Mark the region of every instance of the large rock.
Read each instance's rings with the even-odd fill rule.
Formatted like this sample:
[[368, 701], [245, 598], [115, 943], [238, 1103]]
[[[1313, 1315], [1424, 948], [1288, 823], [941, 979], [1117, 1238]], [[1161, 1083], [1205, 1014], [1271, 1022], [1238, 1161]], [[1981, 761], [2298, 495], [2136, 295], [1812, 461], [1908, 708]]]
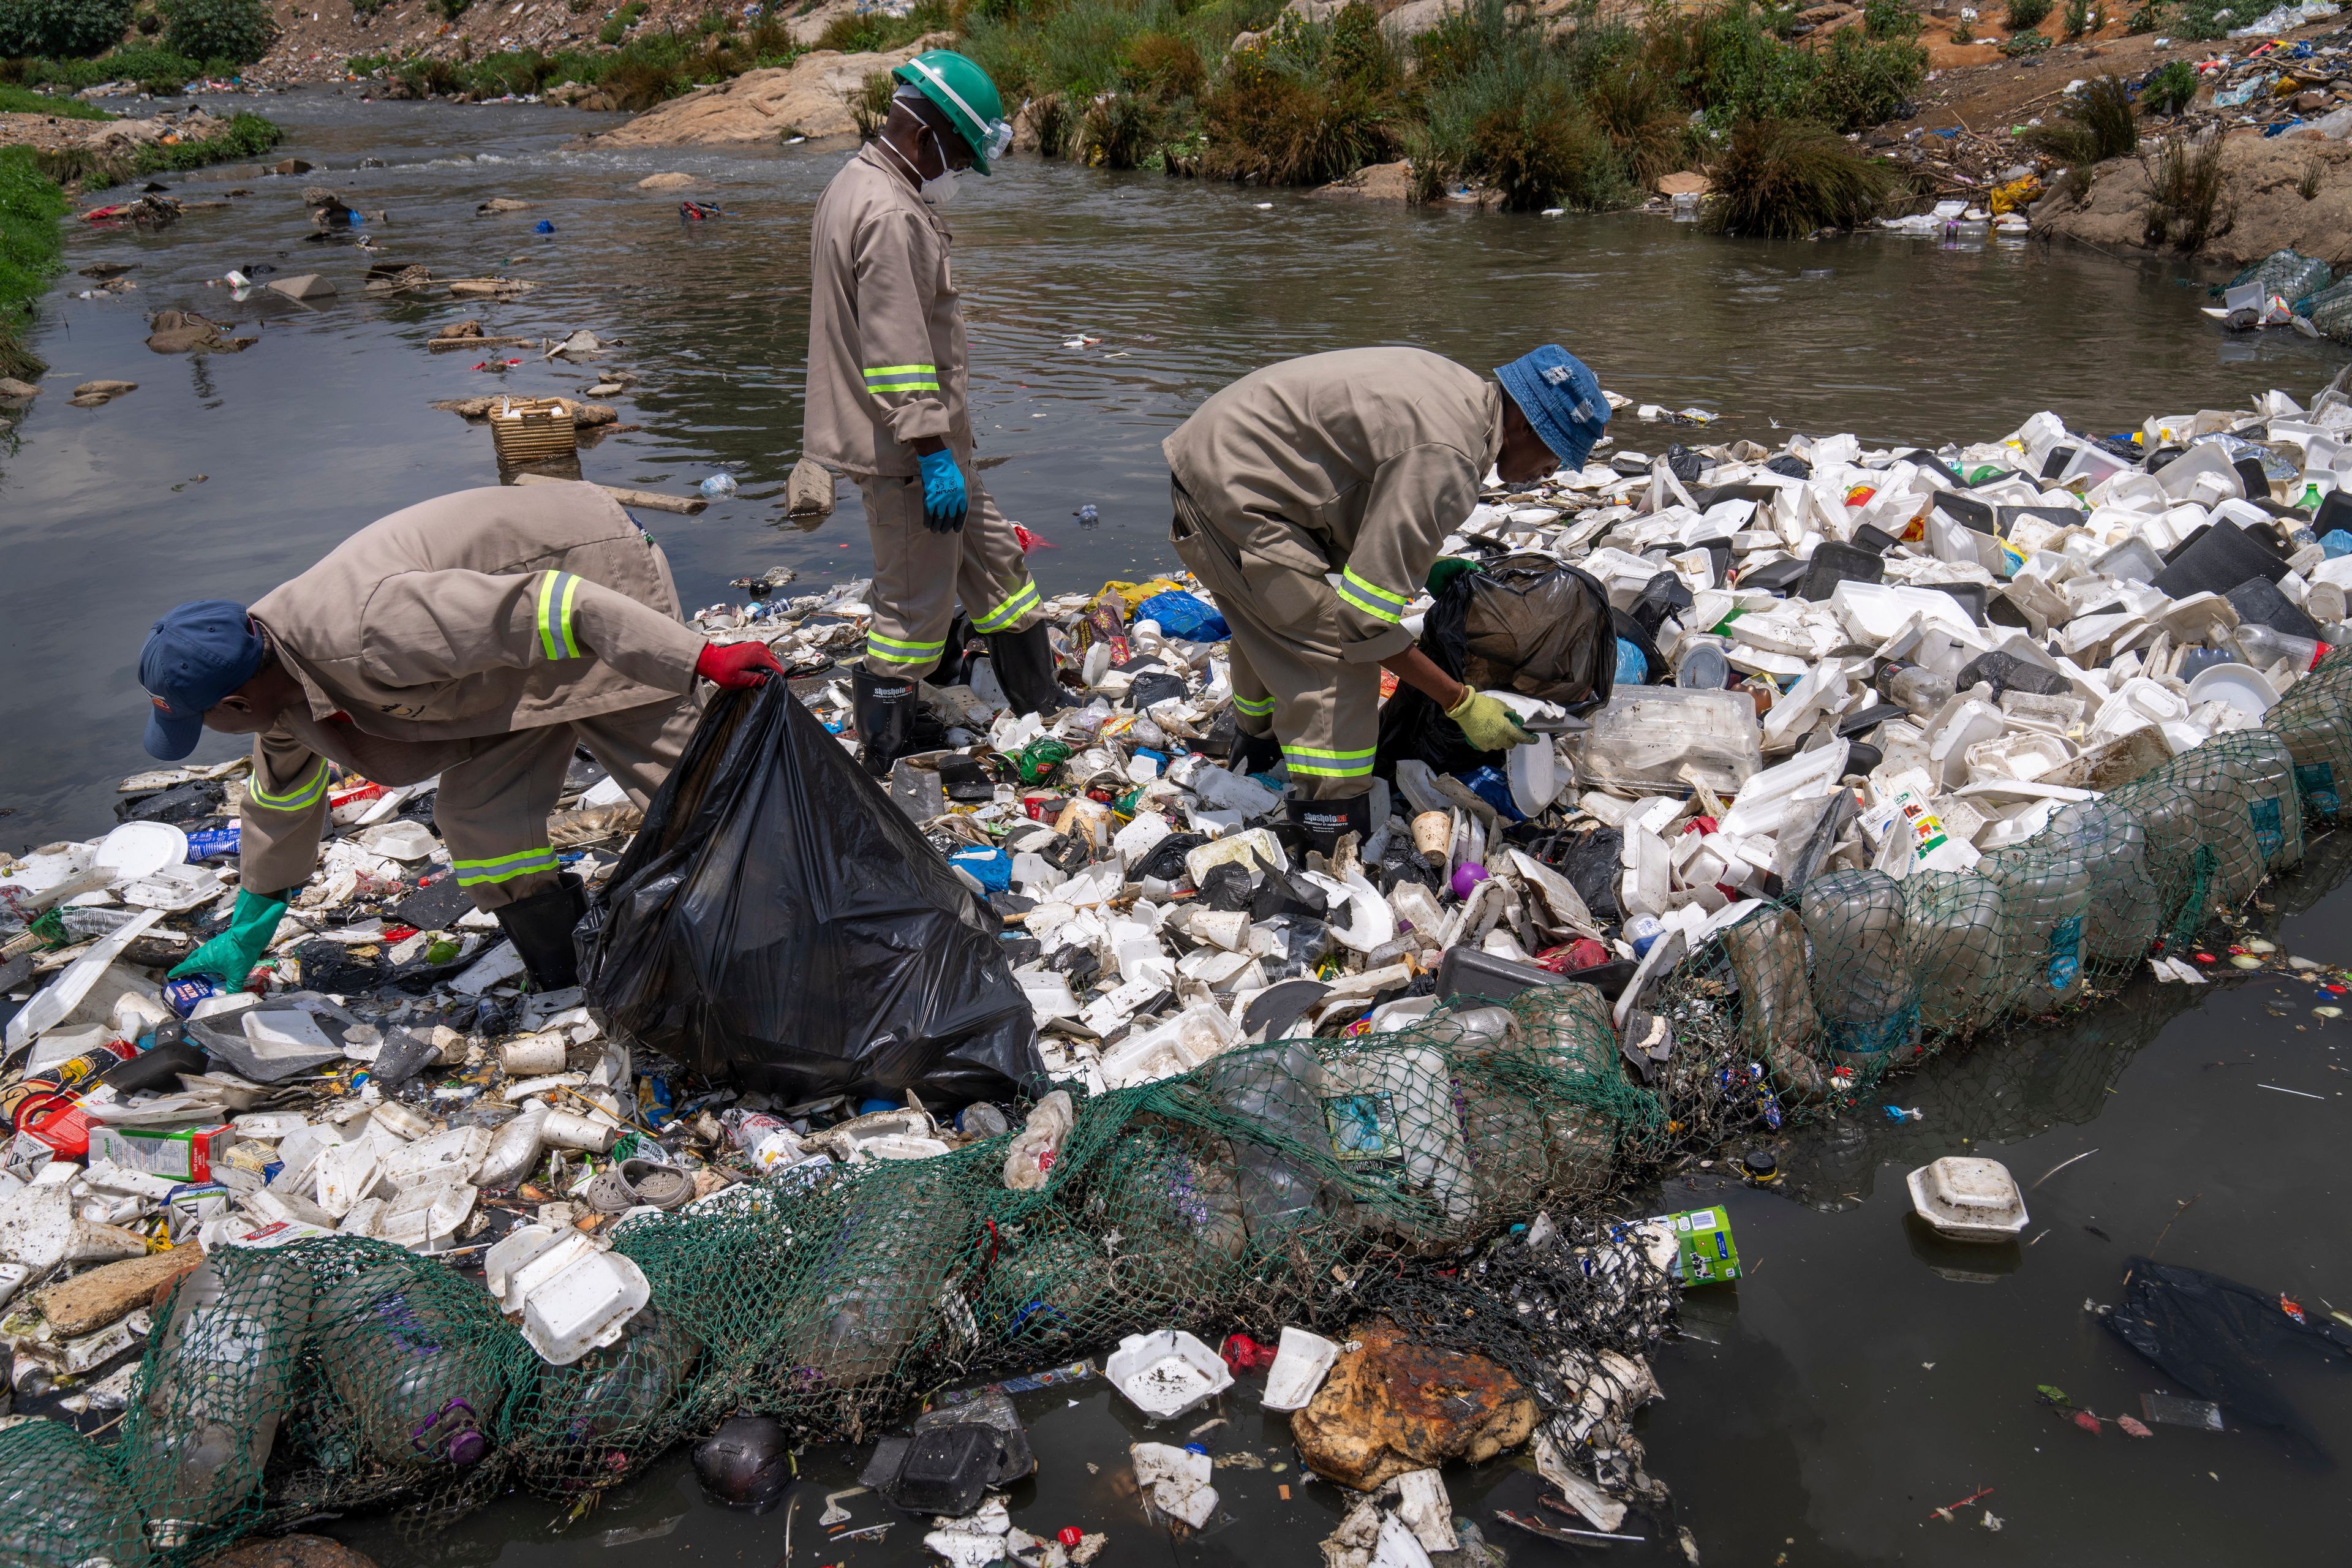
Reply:
[[1529, 1440], [1538, 1414], [1531, 1395], [1498, 1363], [1472, 1352], [1432, 1349], [1410, 1343], [1386, 1320], [1375, 1320], [1350, 1334], [1360, 1348], [1342, 1352], [1320, 1392], [1292, 1417], [1294, 1439], [1306, 1464], [1321, 1476], [1366, 1491], [1408, 1471], [1441, 1467], [1455, 1459], [1479, 1464]]
[[1463, 8], [1464, 0], [1410, 0], [1381, 18], [1380, 26], [1391, 42], [1402, 44], [1433, 29], [1450, 13]]
[[148, 1256], [100, 1266], [64, 1282], [35, 1292], [31, 1300], [56, 1333], [75, 1338], [108, 1326], [153, 1300], [158, 1289], [200, 1264], [203, 1252], [192, 1246]]
[[[2352, 264], [2352, 144], [2298, 131], [2270, 139], [2251, 131], [2230, 135], [2222, 148], [2222, 190], [2212, 230], [2196, 258], [2231, 268], [2246, 266], [2279, 249], [2293, 248], [2342, 268]], [[2161, 160], [2150, 138], [2143, 142], [2140, 156], [2112, 160], [2095, 168], [2087, 197], [2052, 195], [2031, 210], [2033, 229], [2074, 238], [2105, 250], [2146, 250], [2151, 167]], [[2301, 191], [2307, 175], [2316, 175], [2316, 195], [2306, 201]]]
[[1401, 203], [1412, 200], [1412, 170], [1410, 159], [1392, 162], [1369, 165], [1309, 193], [1315, 196]]
[[296, 1534], [246, 1542], [208, 1560], [201, 1568], [377, 1568], [373, 1559], [331, 1539], [318, 1535]]
[[889, 52], [845, 54], [822, 49], [801, 57], [792, 67], [751, 71], [725, 84], [703, 89], [667, 103], [611, 132], [591, 139], [593, 145], [620, 147], [737, 144], [767, 142], [792, 135], [816, 137], [853, 134], [857, 127], [847, 104], [872, 73], [889, 70], [925, 49], [953, 42], [947, 34], [929, 35], [905, 48]]

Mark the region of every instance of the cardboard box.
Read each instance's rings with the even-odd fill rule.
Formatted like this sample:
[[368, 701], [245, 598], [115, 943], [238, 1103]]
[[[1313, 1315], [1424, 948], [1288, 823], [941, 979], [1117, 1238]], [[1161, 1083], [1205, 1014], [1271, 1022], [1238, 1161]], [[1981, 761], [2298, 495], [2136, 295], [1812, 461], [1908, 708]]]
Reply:
[[1738, 1252], [1725, 1208], [1718, 1206], [1665, 1216], [1678, 1241], [1677, 1267], [1685, 1288], [1738, 1279], [1741, 1274]]
[[89, 1149], [90, 1162], [109, 1161], [119, 1166], [184, 1182], [209, 1182], [215, 1163], [224, 1162], [227, 1150], [240, 1139], [229, 1123], [204, 1128], [170, 1130], [114, 1127], [98, 1124], [91, 1126]]

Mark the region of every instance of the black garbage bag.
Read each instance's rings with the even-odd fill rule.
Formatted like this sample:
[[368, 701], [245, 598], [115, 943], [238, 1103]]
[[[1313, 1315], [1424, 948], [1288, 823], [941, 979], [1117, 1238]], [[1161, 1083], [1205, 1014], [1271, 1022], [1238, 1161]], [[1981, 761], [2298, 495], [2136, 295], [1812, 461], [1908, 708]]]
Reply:
[[[1419, 647], [1445, 673], [1479, 689], [1507, 689], [1562, 705], [1579, 715], [1608, 701], [1615, 671], [1617, 634], [1605, 588], [1588, 574], [1542, 555], [1514, 555], [1453, 578], [1437, 595], [1424, 620]], [[1382, 710], [1375, 773], [1391, 780], [1398, 761], [1417, 758], [1440, 773], [1458, 773], [1507, 762], [1504, 753], [1477, 752], [1435, 702], [1411, 687], [1402, 687]]]
[[2323, 1465], [2329, 1458], [2316, 1433], [2287, 1396], [2287, 1388], [2307, 1379], [2310, 1367], [2327, 1363], [2343, 1371], [2352, 1360], [2352, 1331], [2325, 1318], [2323, 1311], [2209, 1272], [2135, 1257], [2127, 1262], [2123, 1301], [2105, 1318], [2112, 1331], [2191, 1391], [2216, 1403], [2245, 1423], [2283, 1429], [2309, 1447], [2311, 1457]]
[[751, 691], [718, 694], [579, 932], [586, 998], [617, 1033], [707, 1074], [729, 1073], [744, 1087], [797, 1098], [840, 1091], [894, 1096], [914, 1088], [929, 1102], [997, 1099], [1043, 1081], [1032, 1012], [999, 947], [999, 921], [779, 679]]

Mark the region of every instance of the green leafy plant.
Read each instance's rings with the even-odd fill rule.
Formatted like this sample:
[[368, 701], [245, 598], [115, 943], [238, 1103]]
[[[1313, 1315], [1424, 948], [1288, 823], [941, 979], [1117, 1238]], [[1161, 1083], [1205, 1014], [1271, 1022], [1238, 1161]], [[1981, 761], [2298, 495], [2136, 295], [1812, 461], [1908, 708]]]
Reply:
[[887, 51], [905, 47], [927, 33], [948, 29], [952, 24], [945, 0], [919, 0], [902, 16], [891, 16], [878, 11], [843, 16], [831, 22], [816, 40], [815, 47], [849, 53]]
[[1956, 46], [1967, 46], [1976, 41], [1976, 36], [1972, 25], [1964, 18], [1954, 24], [1948, 36], [1948, 41]]
[[2076, 39], [2103, 24], [2098, 12], [2090, 0], [2068, 0], [2063, 14], [2063, 26], [2066, 38]]
[[2004, 55], [2013, 58], [2039, 53], [2047, 48], [2051, 41], [2046, 36], [2035, 31], [2021, 31], [2002, 41], [2000, 47]]
[[1869, 38], [1910, 40], [1917, 38], [1924, 27], [1924, 19], [1901, 0], [1865, 0], [1864, 10], [1864, 31]]
[[1725, 151], [1709, 172], [1713, 188], [1705, 217], [1716, 232], [1765, 237], [1797, 238], [1823, 227], [1852, 227], [1869, 221], [1881, 211], [1894, 187], [1889, 171], [1868, 160], [1841, 136], [1821, 127], [1789, 121], [1746, 121], [1734, 127]]
[[646, 13], [647, 6], [646, 0], [628, 0], [627, 4], [607, 19], [599, 29], [598, 41], [607, 47], [618, 47], [629, 31]]
[[2215, 41], [2224, 38], [2242, 14], [2232, 6], [2220, 4], [2215, 0], [2186, 0], [2180, 9], [2174, 29], [2179, 37], [2194, 41]]
[[2168, 62], [2155, 72], [2141, 90], [2140, 104], [2147, 113], [2178, 115], [2195, 99], [2200, 87], [2194, 68], [2186, 61], [2176, 59]]
[[262, 58], [278, 32], [266, 0], [161, 0], [167, 47], [181, 55], [198, 61], [222, 58], [243, 65]]
[[873, 71], [865, 77], [859, 89], [849, 100], [849, 106], [860, 140], [869, 140], [878, 133], [888, 116], [890, 103], [898, 84], [888, 71]]
[[0, 57], [34, 57], [79, 58], [95, 54], [119, 43], [132, 19], [132, 0], [0, 0]]
[[25, 380], [39, 376], [47, 367], [17, 342], [16, 330], [30, 306], [62, 267], [62, 245], [58, 222], [71, 207], [58, 184], [43, 173], [31, 148], [0, 146], [0, 374]]
[[1555, 84], [1517, 103], [1492, 110], [1473, 126], [1468, 166], [1499, 192], [1506, 210], [1533, 211], [1556, 206], [1601, 211], [1628, 205], [1634, 195], [1616, 150], [1606, 132], [1573, 96]]
[[2053, 8], [2053, 0], [2007, 0], [2004, 14], [2005, 26], [2013, 33], [2036, 27], [2050, 16]]
[[2155, 32], [2164, 25], [2162, 7], [2153, 0], [2140, 5], [2128, 15], [2126, 24], [2127, 31], [2135, 36]]

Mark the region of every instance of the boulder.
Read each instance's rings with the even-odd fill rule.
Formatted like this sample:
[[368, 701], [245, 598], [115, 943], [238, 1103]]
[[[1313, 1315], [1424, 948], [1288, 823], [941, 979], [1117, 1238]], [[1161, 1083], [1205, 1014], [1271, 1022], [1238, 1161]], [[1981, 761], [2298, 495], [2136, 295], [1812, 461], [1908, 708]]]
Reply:
[[372, 1558], [323, 1536], [295, 1534], [277, 1538], [247, 1542], [209, 1559], [201, 1568], [377, 1568]]
[[1408, 1342], [1387, 1320], [1374, 1320], [1349, 1333], [1357, 1348], [1343, 1352], [1316, 1398], [1292, 1416], [1293, 1436], [1305, 1463], [1317, 1473], [1349, 1487], [1368, 1491], [1410, 1471], [1440, 1467], [1456, 1459], [1477, 1465], [1529, 1440], [1538, 1414], [1533, 1397], [1499, 1363], [1474, 1352], [1429, 1348]]
[[314, 273], [271, 280], [266, 286], [268, 289], [289, 299], [304, 301], [335, 296], [338, 291], [335, 284], [322, 276]]
[[1412, 170], [1410, 159], [1392, 162], [1369, 165], [1309, 193], [1315, 196], [1401, 203], [1412, 201]]
[[106, 1264], [34, 1293], [31, 1300], [56, 1333], [76, 1338], [105, 1327], [153, 1300], [159, 1289], [200, 1264], [204, 1256], [198, 1247], [185, 1247], [152, 1255]]
[[1446, 15], [1463, 7], [1464, 0], [1410, 0], [1382, 17], [1380, 22], [1381, 30], [1394, 43], [1402, 44], [1434, 28]]
[[146, 344], [152, 352], [165, 354], [194, 352], [236, 353], [252, 345], [257, 339], [226, 337], [223, 325], [195, 313], [167, 310], [160, 311], [153, 317]]
[[681, 172], [668, 172], [647, 176], [637, 183], [638, 188], [648, 190], [672, 190], [691, 188], [701, 183], [696, 176]]
[[[2221, 147], [2221, 192], [2214, 222], [2195, 258], [2219, 266], [2243, 268], [2280, 249], [2294, 249], [2342, 269], [2352, 265], [2352, 143], [2290, 133], [2271, 139], [2252, 131], [2229, 135]], [[2093, 168], [2086, 194], [2068, 179], [2053, 183], [2051, 194], [2033, 205], [2030, 216], [2033, 230], [2074, 238], [2104, 250], [2137, 250], [2147, 255], [2151, 148], [2143, 146], [2147, 164], [2138, 155], [2114, 160]], [[2307, 178], [2315, 193], [2307, 200], [2302, 193]], [[2179, 255], [2175, 247], [2160, 253]]]
[[929, 35], [905, 48], [886, 52], [847, 54], [816, 49], [788, 67], [751, 71], [723, 85], [705, 88], [664, 104], [612, 131], [590, 139], [598, 147], [721, 145], [770, 142], [790, 135], [815, 137], [853, 134], [857, 127], [847, 104], [871, 74], [888, 70], [926, 49], [952, 43], [948, 34]]
[[1657, 181], [1656, 189], [1660, 195], [1669, 196], [1679, 195], [1703, 195], [1712, 187], [1706, 174], [1693, 171], [1683, 171], [1664, 175]]
[[529, 209], [533, 205], [522, 199], [501, 197], [491, 198], [478, 205], [476, 209], [477, 216], [485, 216]]

